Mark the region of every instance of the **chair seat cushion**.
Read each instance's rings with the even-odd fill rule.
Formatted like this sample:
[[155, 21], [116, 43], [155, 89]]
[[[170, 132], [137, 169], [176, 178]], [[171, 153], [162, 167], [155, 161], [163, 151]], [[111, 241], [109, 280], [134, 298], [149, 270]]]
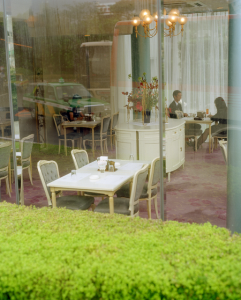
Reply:
[[185, 135], [198, 136], [200, 136], [202, 134], [202, 130], [196, 129], [186, 129], [185, 131]]
[[[130, 199], [126, 198], [118, 198], [114, 197], [114, 213], [126, 215], [130, 215], [129, 204]], [[106, 198], [100, 202], [96, 207], [94, 211], [96, 212], [103, 213], [109, 213], [109, 198]], [[136, 204], [134, 208], [134, 213], [137, 213], [139, 209], [139, 204]]]
[[8, 175], [8, 171], [1, 171], [0, 174], [0, 180], [2, 177], [6, 177]]
[[[121, 197], [128, 198], [130, 197], [129, 188], [129, 184], [125, 184], [123, 187], [116, 192], [117, 197]], [[148, 185], [146, 182], [143, 188], [142, 193], [140, 197], [140, 199], [148, 198], [148, 192], [147, 194]], [[153, 196], [157, 195], [157, 188], [153, 188], [151, 193], [151, 197], [155, 197]]]
[[212, 135], [212, 137], [219, 138], [227, 138], [227, 132], [225, 131], [226, 132], [217, 133]]
[[22, 163], [22, 167], [25, 168], [29, 166], [30, 166], [30, 161], [23, 161]]
[[[84, 136], [83, 139], [84, 140], [92, 140], [92, 134], [88, 134]], [[95, 133], [94, 136], [94, 140], [100, 140], [100, 133]], [[103, 134], [102, 137], [102, 139], [105, 139], [107, 136], [107, 134]]]
[[57, 207], [65, 207], [66, 209], [75, 210], [85, 210], [89, 209], [92, 204], [94, 204], [94, 198], [92, 197], [83, 196], [73, 195], [66, 195], [68, 196], [64, 196], [56, 198], [56, 203]]

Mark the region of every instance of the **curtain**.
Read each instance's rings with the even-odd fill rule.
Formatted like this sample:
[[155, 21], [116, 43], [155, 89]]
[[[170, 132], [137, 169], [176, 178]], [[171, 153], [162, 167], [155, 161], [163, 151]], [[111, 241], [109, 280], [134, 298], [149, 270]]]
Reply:
[[[180, 35], [172, 38], [168, 37], [164, 37], [164, 71], [165, 95], [168, 105], [173, 101], [172, 92], [175, 90], [182, 90], [182, 103], [184, 112], [191, 113], [195, 113], [200, 110], [205, 110], [208, 108], [211, 114], [216, 114], [216, 109], [214, 103], [215, 98], [221, 96], [227, 102], [228, 78], [228, 12], [220, 12], [218, 13], [211, 13], [187, 15], [188, 21], [184, 26], [184, 32], [183, 37]], [[179, 23], [176, 27], [176, 34], [181, 30]]]

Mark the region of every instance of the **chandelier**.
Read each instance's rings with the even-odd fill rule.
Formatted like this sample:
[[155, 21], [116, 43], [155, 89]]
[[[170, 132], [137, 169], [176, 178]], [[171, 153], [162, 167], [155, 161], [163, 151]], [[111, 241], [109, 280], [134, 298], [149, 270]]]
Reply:
[[[149, 38], [153, 37], [157, 34], [158, 28], [157, 22], [158, 20], [158, 16], [157, 11], [155, 14], [151, 15], [150, 11], [147, 9], [143, 9], [145, 10], [142, 10], [139, 16], [140, 17], [134, 17], [132, 20], [132, 25], [135, 27], [136, 39], [138, 34], [139, 36], [143, 37], [149, 37]], [[144, 36], [139, 33], [137, 28], [140, 24], [143, 26], [144, 30]], [[155, 26], [154, 28], [150, 28], [150, 24], [154, 21], [155, 21]]]
[[[167, 18], [166, 19], [165, 24], [170, 28], [165, 28], [163, 29], [168, 31], [168, 33], [164, 31], [164, 36], [167, 37], [169, 36], [170, 37], [176, 36], [180, 34], [183, 36], [184, 29], [184, 25], [185, 25], [187, 21], [187, 17], [183, 16], [180, 16], [180, 13], [178, 9], [172, 9], [169, 13]], [[179, 33], [175, 34], [175, 30], [176, 24], [178, 21], [181, 26], [181, 30]], [[166, 10], [164, 9], [163, 13], [165, 17], [166, 15]]]
[[[140, 14], [139, 17], [135, 16], [132, 20], [132, 25], [133, 25], [135, 29], [136, 39], [138, 35], [142, 37], [147, 37], [151, 38], [155, 36], [157, 34], [158, 30], [158, 14], [157, 12], [152, 15], [148, 9], [143, 9]], [[187, 17], [183, 16], [180, 16], [178, 9], [172, 9], [169, 13], [167, 18], [166, 19], [165, 24], [170, 28], [163, 28], [169, 32], [164, 32], [165, 37], [169, 36], [171, 37], [179, 35], [181, 32], [183, 36], [183, 34], [184, 28], [183, 28], [187, 21]], [[176, 24], [177, 20], [181, 26], [181, 31], [177, 34], [175, 34], [175, 28]], [[141, 35], [138, 31], [138, 26], [141, 24], [144, 30], [144, 35]], [[155, 27], [151, 28], [150, 29], [150, 25], [154, 20], [155, 22]], [[166, 15], [166, 11], [164, 8], [163, 14]]]

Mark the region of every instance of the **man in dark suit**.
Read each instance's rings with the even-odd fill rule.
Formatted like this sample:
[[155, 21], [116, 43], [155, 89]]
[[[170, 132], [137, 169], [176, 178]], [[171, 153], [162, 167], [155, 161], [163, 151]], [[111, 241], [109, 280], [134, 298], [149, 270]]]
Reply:
[[[182, 95], [181, 91], [177, 90], [176, 89], [173, 93], [173, 95], [174, 101], [170, 104], [169, 108], [170, 114], [170, 118], [177, 118], [175, 112], [176, 110], [184, 112], [183, 111], [181, 103], [179, 103], [182, 97]], [[187, 117], [188, 116], [185, 112], [184, 115], [184, 117]]]

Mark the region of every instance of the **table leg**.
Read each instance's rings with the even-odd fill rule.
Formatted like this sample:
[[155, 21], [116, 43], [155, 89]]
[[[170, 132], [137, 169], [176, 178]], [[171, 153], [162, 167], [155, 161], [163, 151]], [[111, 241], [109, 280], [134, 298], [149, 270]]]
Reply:
[[92, 128], [92, 148], [93, 158], [94, 156], [94, 146], [95, 148], [94, 141], [94, 128]]
[[209, 153], [211, 153], [211, 137], [212, 139], [211, 134], [211, 124], [209, 124]]
[[52, 208], [56, 208], [56, 195], [55, 191], [52, 191], [51, 195], [52, 193]]
[[4, 132], [5, 126], [3, 124], [1, 127], [2, 135], [3, 138], [4, 136]]
[[114, 203], [113, 196], [109, 196], [109, 206], [110, 214], [113, 215], [114, 213]]
[[64, 143], [65, 153], [67, 157], [67, 147], [66, 134], [66, 127], [64, 127]]

